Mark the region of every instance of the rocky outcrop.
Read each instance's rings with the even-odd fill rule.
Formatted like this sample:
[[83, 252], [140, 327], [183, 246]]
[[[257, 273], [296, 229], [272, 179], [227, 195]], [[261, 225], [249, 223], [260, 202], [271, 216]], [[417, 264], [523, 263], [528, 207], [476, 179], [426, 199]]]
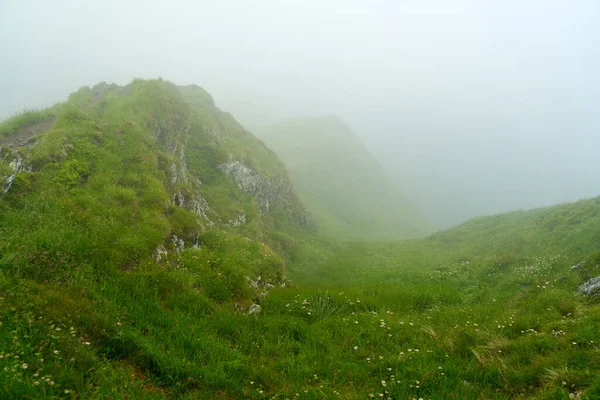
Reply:
[[229, 225], [233, 227], [238, 227], [243, 225], [247, 223], [246, 215], [242, 214], [241, 214], [236, 217], [230, 219], [229, 221]]
[[282, 178], [276, 179], [265, 179], [260, 174], [241, 162], [230, 156], [229, 160], [219, 166], [221, 170], [232, 178], [240, 191], [255, 198], [259, 207], [259, 211], [264, 215], [276, 210], [284, 210], [291, 213], [298, 224], [305, 226], [311, 226], [315, 223], [311, 215], [308, 210], [299, 205], [300, 201], [295, 196], [290, 182]]
[[185, 244], [184, 240], [173, 234], [171, 239], [171, 243], [172, 241], [176, 253], [178, 253], [182, 252], [185, 248]]
[[16, 155], [14, 159], [10, 162], [9, 167], [12, 169], [13, 173], [9, 175], [6, 179], [3, 184], [3, 193], [7, 193], [10, 189], [17, 175], [18, 174], [24, 172], [29, 172], [32, 170], [30, 166], [27, 166], [25, 161], [20, 155]]
[[276, 191], [272, 184], [265, 180], [257, 173], [242, 163], [230, 157], [230, 160], [220, 166], [221, 170], [234, 179], [238, 188], [244, 193], [255, 197], [262, 212], [268, 213], [271, 208], [277, 202]]
[[166, 248], [164, 246], [160, 245], [154, 250], [153, 255], [154, 261], [157, 263], [161, 262], [162, 260], [166, 260], [168, 256], [168, 252]]
[[580, 293], [587, 296], [595, 297], [599, 295], [600, 295], [600, 276], [590, 279], [580, 286], [577, 290]]

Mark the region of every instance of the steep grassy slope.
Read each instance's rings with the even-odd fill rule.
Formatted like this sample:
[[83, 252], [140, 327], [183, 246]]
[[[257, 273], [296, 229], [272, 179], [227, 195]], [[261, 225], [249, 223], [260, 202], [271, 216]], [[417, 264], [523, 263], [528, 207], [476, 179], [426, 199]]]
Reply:
[[[7, 368], [0, 381], [3, 398], [54, 396], [73, 391], [79, 395], [104, 397], [116, 391], [131, 391], [120, 383], [132, 380], [131, 374], [154, 375], [167, 387], [200, 387], [212, 378], [226, 383], [226, 370], [206, 365], [206, 357], [222, 360], [224, 369], [240, 367], [234, 351], [214, 333], [205, 332], [207, 321], [201, 317], [221, 308], [244, 310], [270, 287], [286, 284], [282, 258], [272, 250], [293, 249], [293, 241], [286, 232], [311, 230], [313, 220], [293, 192], [285, 170], [274, 154], [241, 127], [229, 114], [219, 111], [205, 91], [197, 87], [179, 87], [160, 81], [135, 81], [125, 87], [103, 84], [77, 91], [64, 103], [45, 111], [25, 113], [3, 123], [0, 169], [5, 178], [0, 204], [0, 298], [3, 302], [0, 368]], [[44, 120], [49, 130], [29, 136], [27, 127]], [[168, 359], [176, 352], [184, 359]], [[12, 140], [28, 134], [27, 140]]]
[[399, 188], [388, 179], [381, 167], [368, 151], [356, 135], [346, 127], [340, 118], [329, 117], [293, 120], [281, 123], [258, 133], [261, 138], [280, 155], [288, 168], [295, 186], [303, 199], [319, 221], [323, 232], [338, 238], [357, 240], [370, 240], [395, 239], [420, 236], [433, 231], [432, 227], [422, 216], [415, 205], [406, 200]]

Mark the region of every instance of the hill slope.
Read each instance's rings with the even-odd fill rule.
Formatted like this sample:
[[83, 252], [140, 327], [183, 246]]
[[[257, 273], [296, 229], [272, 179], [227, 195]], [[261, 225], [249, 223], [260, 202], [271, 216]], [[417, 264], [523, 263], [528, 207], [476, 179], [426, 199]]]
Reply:
[[[300, 298], [308, 300], [308, 305], [293, 304], [293, 311], [320, 315], [310, 326], [311, 332], [326, 337], [320, 341], [321, 363], [334, 359], [331, 369], [343, 368], [352, 383], [364, 387], [363, 397], [445, 399], [516, 399], [600, 399], [600, 351], [600, 309], [598, 281], [600, 274], [600, 201], [599, 197], [559, 206], [474, 219], [460, 226], [423, 239], [384, 244], [348, 243], [328, 246], [313, 241], [289, 268], [290, 276], [301, 287]], [[585, 282], [596, 282], [596, 296], [583, 296], [581, 288]], [[339, 379], [335, 372], [318, 374], [323, 381]]]
[[0, 209], [0, 398], [279, 399], [362, 399], [366, 398], [423, 399], [596, 399], [600, 397], [600, 302], [576, 292], [582, 283], [600, 273], [600, 198], [543, 209], [479, 218], [427, 238], [390, 243], [340, 242], [315, 234], [312, 219], [294, 193], [280, 160], [227, 114], [216, 108], [209, 95], [197, 86], [181, 87], [159, 81], [135, 81], [124, 87], [102, 84], [76, 92], [64, 103], [40, 112], [27, 112], [0, 124], [0, 174], [4, 177]]
[[[0, 398], [40, 398], [75, 393], [79, 396], [100, 398], [130, 396], [146, 398], [153, 393], [130, 381], [135, 373], [154, 375], [164, 387], [153, 394], [157, 397], [189, 378], [186, 388], [202, 391], [194, 381], [215, 379], [226, 385], [227, 369], [244, 362], [218, 336], [204, 332], [207, 323], [202, 317], [224, 309], [248, 310], [271, 287], [287, 284], [281, 255], [294, 247], [289, 232], [311, 232], [313, 219], [294, 193], [286, 171], [277, 157], [226, 113], [215, 107], [211, 97], [198, 86], [178, 87], [165, 81], [135, 81], [124, 87], [104, 83], [73, 93], [66, 102], [46, 110], [25, 112], [0, 124], [0, 173], [4, 178], [0, 203], [0, 301], [4, 302], [0, 320], [0, 367], [12, 368], [18, 359], [18, 373], [0, 377]], [[231, 361], [221, 369], [205, 365], [206, 356]], [[168, 355], [177, 353], [196, 363], [192, 369], [183, 365], [181, 359], [167, 361]], [[202, 344], [184, 334], [203, 338]], [[40, 383], [38, 376], [53, 377]]]
[[285, 163], [300, 197], [304, 200], [319, 222], [323, 232], [339, 238], [355, 240], [371, 240], [394, 239], [420, 236], [433, 231], [432, 227], [419, 212], [417, 208], [404, 197], [399, 188], [387, 178], [382, 168], [371, 155], [359, 139], [338, 117], [330, 117], [299, 119], [280, 123], [257, 133], [267, 145], [275, 150]]

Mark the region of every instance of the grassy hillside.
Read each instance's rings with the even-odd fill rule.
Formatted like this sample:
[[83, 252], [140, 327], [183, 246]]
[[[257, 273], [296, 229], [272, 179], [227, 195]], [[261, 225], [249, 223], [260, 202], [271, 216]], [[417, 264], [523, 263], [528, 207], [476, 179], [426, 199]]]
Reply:
[[[275, 155], [245, 130], [230, 115], [217, 109], [208, 94], [198, 87], [179, 88], [165, 81], [135, 81], [125, 87], [103, 84], [77, 91], [64, 103], [47, 110], [27, 112], [1, 123], [0, 171], [4, 176], [3, 194], [0, 198], [0, 299], [3, 303], [0, 362], [7, 372], [0, 378], [1, 398], [37, 398], [72, 393], [99, 398], [144, 392], [142, 382], [131, 387], [126, 383], [149, 374], [161, 381], [158, 391], [204, 387], [194, 379], [227, 381], [225, 369], [236, 370], [239, 360], [219, 335], [205, 332], [207, 321], [201, 317], [223, 308], [245, 310], [270, 287], [286, 284], [281, 253], [294, 245], [287, 232], [312, 230], [312, 219], [294, 193], [285, 170]], [[226, 363], [219, 369], [204, 363], [213, 357]], [[30, 129], [43, 121], [45, 132], [35, 132]], [[170, 356], [177, 353], [187, 361]], [[196, 338], [187, 336], [197, 330]]]
[[382, 168], [371, 155], [359, 139], [338, 117], [327, 117], [292, 120], [275, 125], [258, 133], [263, 140], [280, 155], [289, 170], [295, 186], [300, 196], [315, 215], [324, 233], [338, 238], [356, 240], [374, 240], [395, 239], [420, 236], [433, 231], [432, 226], [425, 220], [416, 207], [405, 198], [398, 187], [387, 178]]
[[315, 233], [312, 219], [293, 192], [284, 169], [276, 156], [212, 102], [210, 96], [196, 85], [182, 88], [160, 81], [135, 81], [125, 87], [104, 84], [82, 89], [54, 108], [22, 114], [0, 125], [0, 172], [4, 178], [0, 206], [0, 398], [137, 399], [369, 399], [596, 399], [600, 397], [600, 303], [575, 292], [579, 285], [600, 273], [600, 198], [548, 208], [475, 219], [453, 229], [421, 239], [389, 243], [348, 243]]
[[[295, 313], [303, 313], [312, 336], [319, 336], [319, 365], [333, 359], [319, 376], [323, 381], [332, 382], [343, 380], [346, 386], [363, 389], [344, 393], [349, 398], [381, 397], [397, 399], [501, 399], [520, 398], [543, 399], [595, 399], [600, 397], [600, 305], [596, 299], [583, 296], [575, 291], [584, 281], [600, 274], [600, 197], [548, 208], [474, 219], [456, 228], [435, 234], [425, 239], [389, 244], [338, 244], [335, 248], [315, 241], [301, 249], [303, 255], [288, 269], [299, 290], [287, 300]], [[583, 266], [572, 268], [584, 261]]]

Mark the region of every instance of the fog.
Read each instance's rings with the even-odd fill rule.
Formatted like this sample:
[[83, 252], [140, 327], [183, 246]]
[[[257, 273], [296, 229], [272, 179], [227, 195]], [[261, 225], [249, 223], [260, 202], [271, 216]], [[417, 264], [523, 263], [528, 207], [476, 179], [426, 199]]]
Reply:
[[258, 132], [262, 126], [286, 117], [338, 114], [360, 137], [390, 175], [438, 227], [446, 227], [478, 215], [546, 205], [600, 195], [600, 3], [596, 0], [561, 1], [545, 0], [490, 0], [486, 1], [430, 0], [388, 1], [377, 0], [145, 1], [52, 1], [0, 0], [0, 120], [24, 108], [43, 107], [61, 100], [81, 86], [105, 81], [125, 84], [135, 77], [162, 77], [180, 84], [195, 83], [210, 91], [218, 105]]

